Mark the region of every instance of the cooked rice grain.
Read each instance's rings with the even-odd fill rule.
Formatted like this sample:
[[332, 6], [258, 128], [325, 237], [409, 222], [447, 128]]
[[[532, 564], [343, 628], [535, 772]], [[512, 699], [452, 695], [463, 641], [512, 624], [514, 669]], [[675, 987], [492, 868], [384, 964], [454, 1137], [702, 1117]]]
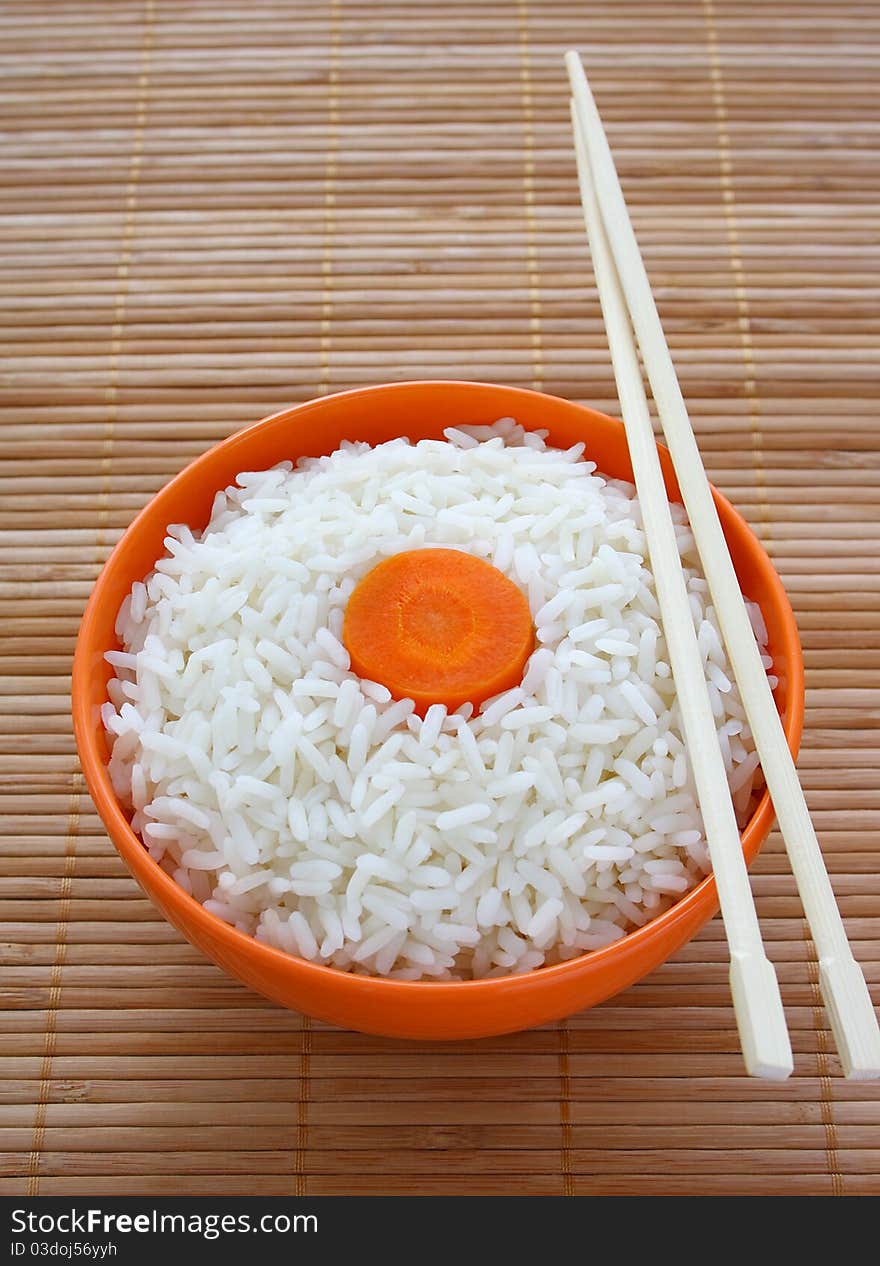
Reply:
[[[598, 476], [579, 446], [560, 452], [506, 418], [492, 427], [450, 428], [445, 441], [345, 444], [331, 455], [240, 475], [237, 484], [218, 494], [205, 532], [170, 527], [164, 557], [123, 603], [116, 626], [123, 649], [106, 656], [116, 672], [102, 716], [112, 743], [110, 777], [149, 853], [187, 890], [225, 921], [283, 950], [342, 969], [413, 979], [487, 976], [525, 971], [608, 944], [661, 911], [697, 883], [709, 867], [633, 486]], [[431, 707], [423, 719], [382, 685], [354, 677], [341, 636], [344, 608], [355, 583], [381, 559], [398, 551], [437, 546], [460, 549], [491, 561], [524, 590], [533, 611], [538, 639], [520, 686], [474, 710]], [[697, 634], [736, 804], [745, 813], [757, 760], [682, 509], [673, 507]], [[754, 608], [754, 630], [766, 652], [766, 628]]]

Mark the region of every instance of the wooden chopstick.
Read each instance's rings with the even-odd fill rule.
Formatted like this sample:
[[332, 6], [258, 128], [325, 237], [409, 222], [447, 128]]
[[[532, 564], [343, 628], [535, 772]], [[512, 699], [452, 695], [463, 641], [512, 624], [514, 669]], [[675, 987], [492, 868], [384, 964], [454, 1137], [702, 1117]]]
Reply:
[[565, 57], [574, 99], [573, 110], [588, 178], [594, 188], [593, 215], [601, 225], [621, 299], [632, 323], [726, 646], [818, 956], [820, 987], [846, 1077], [865, 1080], [880, 1077], [880, 1029], [864, 976], [853, 957], [803, 793], [770, 688], [707, 479], [621, 189], [610, 149], [579, 55], [571, 50]]
[[572, 102], [572, 115], [584, 216], [626, 434], [685, 737], [701, 809], [731, 957], [730, 984], [746, 1068], [753, 1075], [783, 1080], [793, 1071], [793, 1059], [776, 974], [764, 951], [732, 800], [729, 790], [679, 553], [671, 511], [664, 484], [633, 334], [594, 190], [584, 139]]

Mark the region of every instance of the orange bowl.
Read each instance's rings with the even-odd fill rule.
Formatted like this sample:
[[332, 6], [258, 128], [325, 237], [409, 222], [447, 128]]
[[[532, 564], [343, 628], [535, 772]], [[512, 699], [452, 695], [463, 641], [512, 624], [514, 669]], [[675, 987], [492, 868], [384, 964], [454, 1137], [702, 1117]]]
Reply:
[[[282, 460], [331, 453], [345, 439], [379, 443], [404, 434], [413, 440], [438, 436], [451, 424], [486, 424], [508, 415], [529, 429], [546, 428], [551, 443], [565, 448], [583, 440], [588, 458], [610, 477], [633, 479], [622, 423], [607, 416], [556, 397], [505, 386], [465, 382], [427, 381], [376, 386], [324, 397], [277, 413], [228, 438], [190, 464], [149, 502], [124, 534], [100, 574], [80, 628], [73, 669], [72, 693], [74, 729], [85, 778], [99, 813], [116, 848], [146, 893], [185, 937], [225, 970], [270, 999], [325, 1021], [365, 1032], [402, 1038], [464, 1039], [515, 1031], [552, 1021], [605, 1000], [649, 973], [685, 943], [718, 909], [716, 887], [711, 875], [664, 913], [610, 946], [522, 975], [471, 981], [403, 981], [356, 975], [287, 955], [227, 925], [187, 894], [147, 853], [114, 794], [107, 771], [108, 748], [100, 716], [111, 674], [103, 653], [118, 646], [113, 627], [120, 604], [136, 580], [143, 579], [161, 555], [167, 524], [182, 521], [199, 530], [207, 523], [215, 492], [234, 481], [239, 471], [265, 468]], [[795, 620], [781, 582], [766, 552], [741, 516], [718, 491], [713, 493], [743, 591], [762, 607], [779, 684], [776, 695], [790, 748], [796, 756], [802, 728], [804, 700], [803, 663]], [[741, 837], [745, 856], [751, 863], [770, 830], [774, 811], [765, 792]], [[658, 445], [669, 497], [680, 499], [667, 451]]]

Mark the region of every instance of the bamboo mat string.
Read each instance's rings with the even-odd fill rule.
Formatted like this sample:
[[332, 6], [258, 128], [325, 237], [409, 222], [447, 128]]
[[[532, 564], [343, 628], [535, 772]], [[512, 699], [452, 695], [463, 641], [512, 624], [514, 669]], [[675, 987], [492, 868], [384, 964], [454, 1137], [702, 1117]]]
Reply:
[[[535, 182], [536, 156], [534, 108], [529, 19], [529, 7], [526, 0], [517, 0], [517, 10], [520, 70], [521, 103], [523, 126], [523, 193], [526, 227], [526, 261], [529, 301], [529, 317], [532, 358], [532, 388], [541, 391], [544, 383], [541, 281], [537, 244], [536, 189]], [[559, 1041], [558, 1066], [560, 1090], [559, 1118], [560, 1128], [560, 1156], [563, 1194], [571, 1197], [574, 1193], [571, 1158], [572, 1142], [569, 1060], [569, 1032], [567, 1019], [562, 1019], [557, 1026]]]
[[750, 312], [737, 216], [728, 114], [716, 14], [715, 0], [702, 0], [707, 40], [711, 88], [718, 143], [720, 176], [731, 273], [733, 277], [738, 317], [738, 329], [745, 375], [743, 385], [748, 405], [753, 465], [757, 489], [761, 535], [765, 547], [772, 556], [772, 534], [761, 426], [761, 416]]
[[128, 169], [121, 240], [115, 279], [116, 293], [112, 318], [108, 383], [104, 393], [107, 409], [100, 464], [101, 479], [96, 546], [96, 569], [100, 562], [105, 539], [112, 482], [112, 469], [115, 438], [119, 415], [119, 384], [122, 352], [131, 280], [131, 269], [147, 119], [156, 17], [156, 0], [145, 0], [142, 24], [143, 28], [140, 66], [135, 91], [135, 109], [132, 144]]
[[527, 267], [532, 357], [532, 385], [534, 390], [542, 391], [544, 379], [542, 323], [542, 311], [539, 268], [536, 243], [537, 235], [535, 179], [535, 124], [529, 24], [529, 8], [527, 0], [517, 0], [517, 12], [520, 66], [521, 103], [523, 126], [523, 182], [527, 243]]
[[57, 934], [51, 970], [45, 1024], [44, 1046], [39, 1075], [39, 1084], [31, 1145], [27, 1166], [27, 1196], [32, 1197], [39, 1195], [40, 1175], [40, 1158], [45, 1138], [46, 1113], [51, 1096], [53, 1059], [55, 1054], [58, 1016], [61, 999], [63, 969], [67, 954], [67, 931], [70, 909], [71, 885], [75, 869], [77, 840], [81, 815], [82, 777], [78, 764], [72, 775], [64, 851], [64, 863], [60, 892]]
[[[141, 175], [153, 46], [155, 38], [156, 0], [145, 0], [142, 21], [140, 64], [136, 83], [133, 131], [128, 167], [122, 228], [115, 279], [116, 289], [110, 340], [108, 382], [104, 395], [107, 410], [100, 459], [100, 482], [93, 564], [96, 575], [103, 557], [112, 483], [113, 451], [118, 412], [120, 361], [124, 332], [137, 207], [138, 188]], [[73, 882], [76, 871], [77, 844], [82, 813], [83, 780], [78, 760], [74, 753], [60, 890], [55, 949], [50, 976], [43, 1051], [31, 1146], [27, 1168], [27, 1195], [38, 1196], [40, 1184], [40, 1155], [44, 1144], [46, 1115], [52, 1092], [52, 1075], [56, 1046], [58, 1013], [61, 1001]]]
[[294, 1157], [295, 1196], [300, 1197], [308, 1195], [308, 1177], [309, 1118], [311, 1066], [312, 1030], [310, 1018], [304, 1015], [301, 1018], [299, 1076], [299, 1093], [297, 1107], [297, 1124], [296, 1147]]
[[573, 1136], [571, 1114], [570, 1045], [570, 1032], [567, 1018], [558, 1023], [559, 1045], [558, 1061], [559, 1067], [560, 1097], [560, 1111], [562, 1187], [562, 1194], [567, 1197], [575, 1195], [574, 1179], [572, 1165]]
[[324, 224], [321, 260], [322, 287], [321, 300], [318, 396], [328, 394], [330, 390], [331, 364], [331, 328], [334, 304], [334, 268], [333, 257], [336, 228], [336, 196], [337, 174], [340, 140], [340, 81], [342, 0], [329, 0], [329, 53], [327, 127], [328, 131], [324, 172]]
[[811, 992], [811, 1017], [816, 1039], [817, 1072], [820, 1089], [820, 1105], [821, 1119], [825, 1134], [826, 1163], [833, 1195], [838, 1196], [846, 1195], [844, 1179], [839, 1166], [839, 1148], [833, 1108], [833, 1091], [829, 1065], [828, 1032], [820, 986], [818, 958], [807, 920], [802, 920], [802, 932], [807, 951], [807, 969]]
[[[747, 397], [761, 536], [768, 552], [773, 553], [767, 478], [761, 429], [761, 416], [750, 311], [738, 224], [728, 116], [715, 0], [702, 0], [707, 39], [712, 95], [718, 139], [720, 173], [731, 270], [733, 276], [738, 315], [738, 327], [745, 373], [744, 388]], [[821, 1110], [826, 1139], [826, 1164], [834, 1195], [844, 1194], [843, 1179], [838, 1167], [838, 1153], [828, 1064], [826, 1022], [819, 984], [817, 955], [805, 921], [802, 927], [808, 950], [808, 966], [812, 997], [811, 1017], [816, 1037]]]
[[[336, 190], [340, 116], [340, 71], [342, 36], [342, 0], [329, 0], [329, 38], [327, 136], [324, 175], [324, 228], [321, 261], [322, 282], [318, 395], [328, 394], [330, 390], [333, 310], [333, 255], [336, 225]], [[295, 1195], [304, 1197], [308, 1190], [308, 1154], [311, 1059], [311, 1021], [304, 1014], [301, 1018], [301, 1034], [297, 1123], [297, 1144], [295, 1154]]]

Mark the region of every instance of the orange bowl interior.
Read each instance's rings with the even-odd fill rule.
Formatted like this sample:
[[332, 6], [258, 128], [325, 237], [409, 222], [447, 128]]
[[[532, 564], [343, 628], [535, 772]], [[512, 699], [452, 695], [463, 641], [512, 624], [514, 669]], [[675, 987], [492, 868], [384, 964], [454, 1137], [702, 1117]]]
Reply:
[[[501, 385], [443, 381], [390, 384], [332, 395], [282, 411], [235, 434], [194, 461], [154, 497], [127, 530], [101, 572], [81, 623], [74, 663], [72, 693], [75, 734], [86, 782], [111, 839], [140, 885], [173, 924], [212, 960], [266, 997], [320, 1019], [365, 1032], [406, 1038], [459, 1039], [505, 1033], [552, 1021], [604, 1000], [646, 975], [682, 945], [716, 912], [718, 902], [711, 875], [667, 911], [612, 946], [523, 975], [464, 982], [409, 982], [355, 975], [296, 958], [260, 943], [210, 914], [149, 857], [115, 797], [106, 769], [108, 749], [100, 717], [110, 671], [103, 654], [118, 645], [113, 628], [119, 607], [135, 580], [143, 579], [163, 552], [167, 524], [183, 521], [198, 530], [207, 523], [214, 495], [242, 470], [264, 468], [282, 460], [330, 453], [344, 440], [361, 440], [376, 444], [404, 434], [413, 440], [440, 436], [445, 426], [486, 424], [509, 415], [529, 429], [546, 428], [551, 443], [564, 447], [584, 441], [586, 458], [611, 477], [633, 478], [622, 424], [607, 416], [558, 398]], [[743, 592], [762, 607], [779, 684], [776, 695], [790, 749], [797, 755], [803, 720], [803, 663], [795, 619], [780, 580], [761, 544], [729, 502], [715, 490], [716, 502]], [[771, 828], [774, 812], [765, 792], [742, 835], [744, 854], [751, 863]], [[680, 499], [667, 451], [659, 448], [669, 496]]]

